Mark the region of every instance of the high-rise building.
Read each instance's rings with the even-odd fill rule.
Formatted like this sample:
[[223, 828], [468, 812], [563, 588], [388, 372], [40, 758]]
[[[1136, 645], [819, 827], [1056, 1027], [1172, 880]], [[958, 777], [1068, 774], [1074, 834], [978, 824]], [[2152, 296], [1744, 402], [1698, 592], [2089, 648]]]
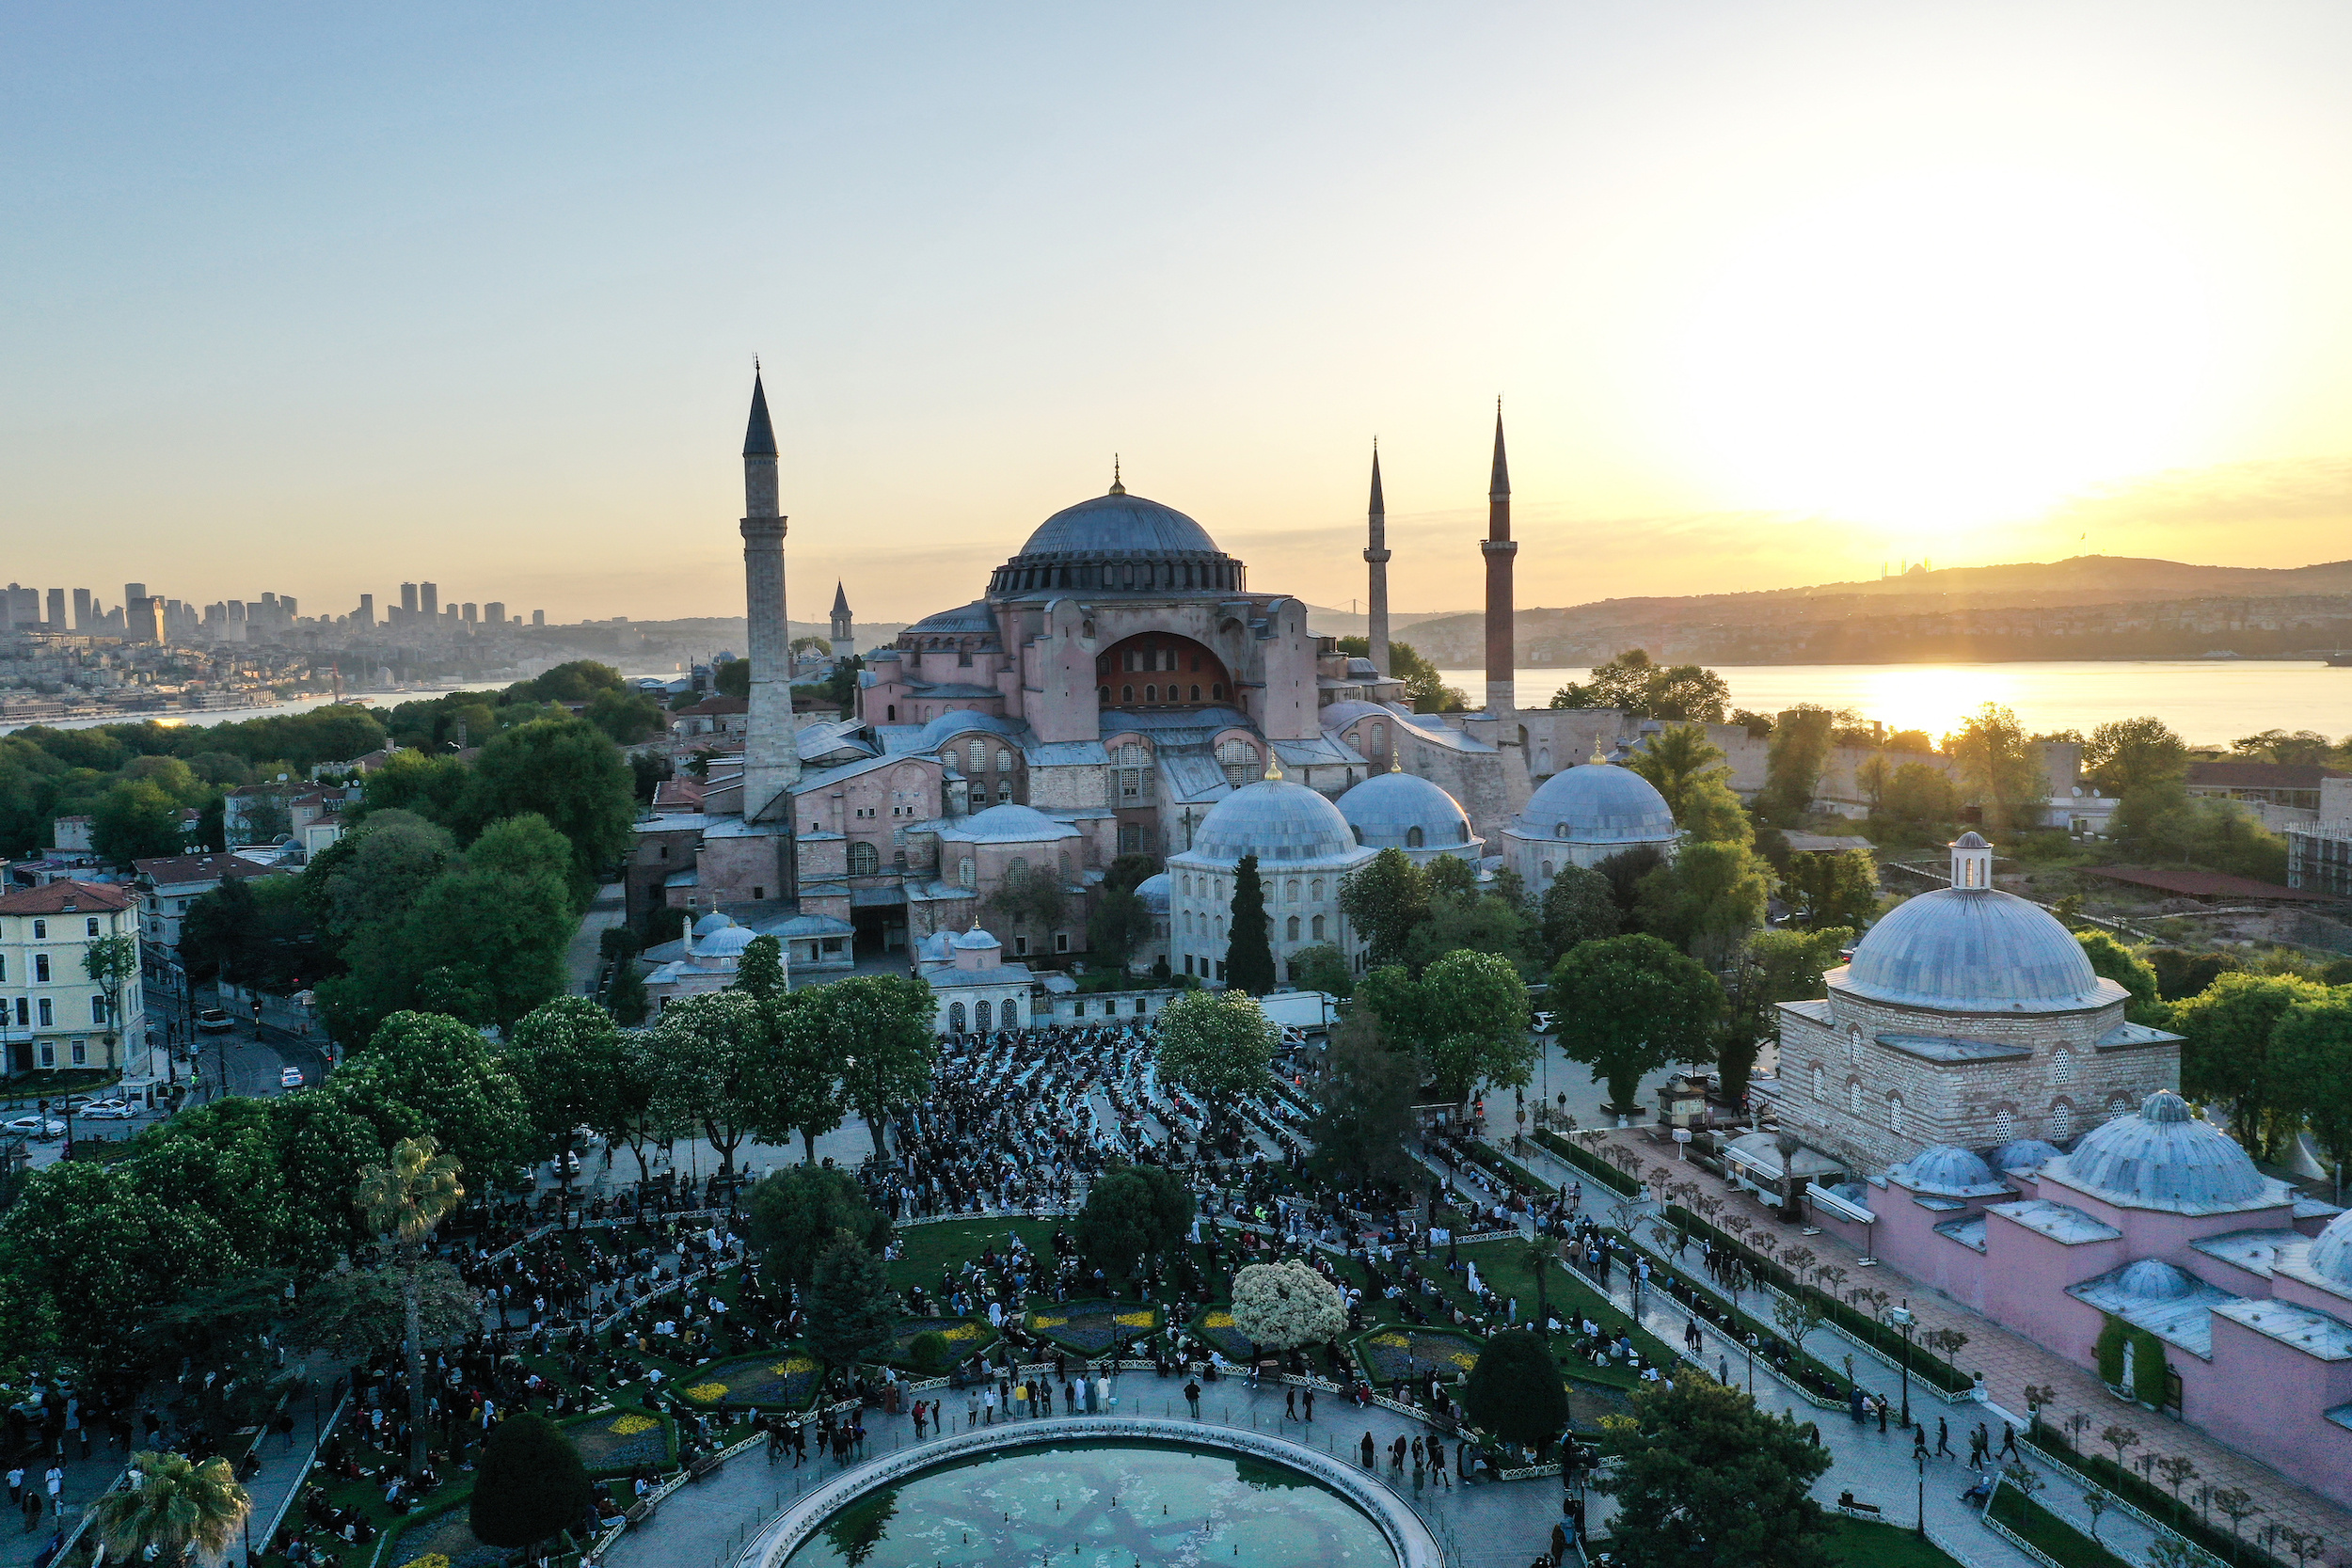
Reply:
[[46, 620], [50, 630], [61, 632], [68, 629], [65, 589], [50, 588], [46, 595]]
[[411, 616], [419, 610], [419, 593], [418, 584], [414, 582], [405, 582], [401, 585], [401, 610]]
[[358, 624], [372, 627], [375, 625], [375, 616], [373, 594], [362, 594], [359, 597], [358, 608], [353, 618]]
[[437, 583], [423, 582], [419, 585], [419, 610], [421, 614], [428, 618], [437, 617], [439, 611]]
[[6, 591], [6, 624], [17, 630], [36, 630], [40, 625], [40, 594], [38, 589], [26, 588], [11, 583]]
[[485, 621], [488, 626], [502, 626], [505, 621], [505, 608], [502, 602], [489, 602], [483, 607]]
[[535, 626], [544, 626], [546, 623], [546, 612], [542, 610], [533, 610], [532, 623]]
[[133, 582], [124, 584], [124, 596], [127, 602], [147, 597], [147, 586], [142, 582]]
[[460, 608], [461, 619], [464, 624], [470, 626], [477, 622], [477, 604], [470, 602], [465, 602]]
[[165, 600], [159, 596], [138, 596], [128, 600], [125, 607], [125, 635], [132, 641], [160, 644], [166, 641]]
[[73, 627], [78, 632], [87, 632], [94, 629], [92, 625], [95, 610], [90, 592], [85, 588], [77, 588], [72, 591], [72, 607]]
[[290, 624], [298, 614], [297, 601], [294, 596], [280, 594], [278, 599], [278, 607], [286, 619]]

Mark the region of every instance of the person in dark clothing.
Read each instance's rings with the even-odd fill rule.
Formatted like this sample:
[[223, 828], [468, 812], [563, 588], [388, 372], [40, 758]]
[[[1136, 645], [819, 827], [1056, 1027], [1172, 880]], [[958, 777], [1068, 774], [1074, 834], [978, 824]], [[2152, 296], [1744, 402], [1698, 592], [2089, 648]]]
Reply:
[[1363, 1467], [1368, 1469], [1375, 1467], [1377, 1448], [1372, 1433], [1367, 1429], [1362, 1437], [1359, 1445]]

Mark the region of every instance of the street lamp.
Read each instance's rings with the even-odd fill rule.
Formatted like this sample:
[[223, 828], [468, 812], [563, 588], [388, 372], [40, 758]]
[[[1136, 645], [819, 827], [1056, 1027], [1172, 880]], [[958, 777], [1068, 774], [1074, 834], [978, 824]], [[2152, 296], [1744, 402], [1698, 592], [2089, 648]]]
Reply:
[[1917, 1471], [1916, 1518], [1915, 1531], [1919, 1538], [1924, 1540], [1926, 1536], [1924, 1526], [1924, 1472], [1927, 1456], [1925, 1449], [1915, 1448], [1914, 1459]]
[[1888, 1320], [1902, 1332], [1905, 1345], [1901, 1366], [1901, 1424], [1907, 1429], [1912, 1423], [1908, 1396], [1908, 1371], [1911, 1341], [1915, 1321], [1904, 1299], [1903, 1304], [1888, 1312]]

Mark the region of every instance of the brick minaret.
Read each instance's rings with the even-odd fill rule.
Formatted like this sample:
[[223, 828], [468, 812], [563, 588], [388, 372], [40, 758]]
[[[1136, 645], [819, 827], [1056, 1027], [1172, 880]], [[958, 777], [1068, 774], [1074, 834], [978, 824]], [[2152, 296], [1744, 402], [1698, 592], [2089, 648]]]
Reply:
[[1489, 533], [1482, 543], [1486, 567], [1486, 711], [1500, 716], [1515, 710], [1513, 562], [1518, 546], [1510, 538], [1510, 494], [1500, 399], [1498, 403], [1489, 498]]
[[1383, 677], [1391, 674], [1387, 566], [1392, 553], [1385, 546], [1385, 510], [1376, 441], [1373, 453], [1368, 521], [1368, 546], [1362, 553], [1368, 565], [1369, 657]]
[[779, 512], [777, 449], [757, 369], [743, 455], [747, 513], [741, 520], [746, 578], [748, 654], [751, 664], [748, 718], [744, 756], [742, 814], [745, 821], [790, 822], [789, 797], [798, 781], [800, 761], [793, 733], [784, 546], [787, 520]]

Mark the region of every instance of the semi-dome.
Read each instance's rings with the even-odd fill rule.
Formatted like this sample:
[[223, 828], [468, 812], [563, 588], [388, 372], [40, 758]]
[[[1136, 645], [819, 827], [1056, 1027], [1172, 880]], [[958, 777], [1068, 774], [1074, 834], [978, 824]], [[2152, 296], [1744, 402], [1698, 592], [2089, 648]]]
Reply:
[[1865, 934], [1839, 983], [1851, 994], [1890, 1004], [1950, 1011], [2045, 1013], [2089, 1009], [2125, 997], [2121, 987], [2098, 977], [2077, 939], [2056, 917], [2026, 900], [1987, 888], [1944, 888], [1915, 896], [1896, 907]]
[[1165, 914], [1169, 911], [1172, 883], [1170, 876], [1165, 871], [1145, 879], [1135, 886], [1135, 894], [1148, 911], [1156, 914]]
[[2348, 1211], [2330, 1221], [2310, 1246], [2305, 1261], [2308, 1269], [2348, 1293], [2352, 1293], [2352, 1211]]
[[1645, 778], [1626, 768], [1604, 762], [1588, 762], [1553, 774], [1531, 798], [1513, 826], [1521, 837], [1579, 843], [1629, 846], [1672, 843], [1678, 833], [1671, 811], [1661, 793]]
[[2245, 1150], [2217, 1126], [2193, 1117], [2185, 1100], [2169, 1090], [2150, 1095], [2137, 1113], [2114, 1118], [2084, 1136], [2072, 1152], [2045, 1165], [2043, 1173], [2121, 1206], [2184, 1212], [2212, 1212], [2259, 1205], [2277, 1196]]
[[991, 594], [1077, 589], [1099, 591], [1237, 590], [1243, 587], [1241, 563], [1225, 555], [1199, 522], [1169, 506], [1130, 494], [1115, 483], [1111, 492], [1057, 512], [1038, 526], [1016, 555], [991, 578]]
[[1280, 778], [1267, 778], [1238, 788], [1213, 806], [1197, 832], [1189, 854], [1228, 864], [1253, 854], [1269, 869], [1317, 862], [1348, 863], [1369, 858], [1370, 852], [1357, 846], [1347, 821], [1330, 800], [1312, 789]]
[[2006, 1174], [2035, 1171], [2062, 1151], [2054, 1144], [2037, 1138], [2022, 1138], [2004, 1143], [1993, 1150], [1986, 1161], [1996, 1171]]
[[2194, 1291], [2197, 1282], [2178, 1267], [2156, 1259], [2143, 1259], [2124, 1268], [2115, 1279], [2116, 1289], [2124, 1294], [2149, 1301], [2170, 1301], [2185, 1298]]
[[993, 633], [998, 629], [994, 618], [984, 600], [977, 600], [959, 607], [936, 612], [905, 627], [906, 634], [937, 633]]
[[944, 840], [965, 843], [1040, 844], [1083, 836], [1077, 829], [1028, 806], [1009, 802], [986, 808], [942, 829], [939, 836]]
[[1930, 1148], [1888, 1174], [1915, 1192], [1945, 1196], [1976, 1196], [1997, 1190], [2006, 1191], [1989, 1164], [1973, 1151], [1956, 1146], [1941, 1145]]
[[1374, 775], [1343, 793], [1337, 805], [1358, 843], [1371, 847], [1438, 848], [1469, 845], [1473, 837], [1470, 822], [1459, 803], [1438, 784], [1419, 776], [1398, 770]]

